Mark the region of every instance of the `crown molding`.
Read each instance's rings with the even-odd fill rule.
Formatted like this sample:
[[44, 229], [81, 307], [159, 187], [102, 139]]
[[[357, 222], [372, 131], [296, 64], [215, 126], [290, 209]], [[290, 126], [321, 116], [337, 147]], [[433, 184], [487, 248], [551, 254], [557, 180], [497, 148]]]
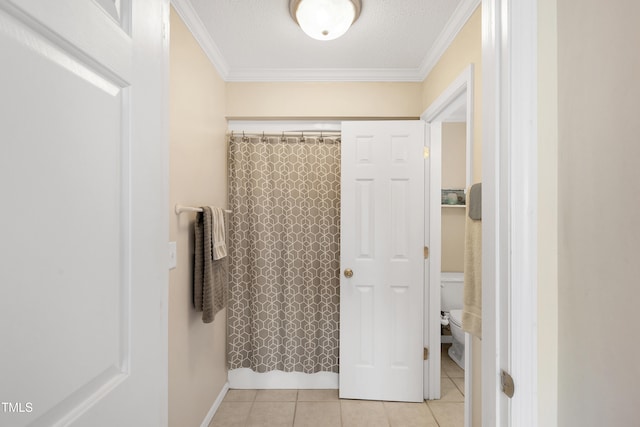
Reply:
[[220, 75], [222, 79], [226, 81], [230, 71], [230, 68], [219, 48], [211, 37], [204, 24], [195, 11], [189, 0], [170, 0], [171, 4], [179, 15], [196, 40]]
[[452, 43], [455, 38], [481, 3], [481, 0], [462, 0], [447, 23], [429, 51], [428, 52], [419, 69], [419, 75], [422, 81], [426, 78]]
[[432, 70], [476, 9], [480, 4], [482, 0], [462, 0], [445, 26], [442, 32], [418, 68], [388, 69], [311, 69], [307, 68], [291, 69], [262, 68], [248, 69], [231, 69], [221, 52], [192, 6], [190, 0], [171, 0], [171, 3], [224, 81], [231, 82], [422, 82]]
[[227, 76], [226, 81], [231, 82], [421, 82], [424, 80], [420, 75], [420, 70], [416, 68], [408, 69], [351, 69], [333, 68], [317, 69], [313, 68], [281, 69], [271, 68], [267, 69], [253, 68], [251, 69], [237, 69], [231, 70]]

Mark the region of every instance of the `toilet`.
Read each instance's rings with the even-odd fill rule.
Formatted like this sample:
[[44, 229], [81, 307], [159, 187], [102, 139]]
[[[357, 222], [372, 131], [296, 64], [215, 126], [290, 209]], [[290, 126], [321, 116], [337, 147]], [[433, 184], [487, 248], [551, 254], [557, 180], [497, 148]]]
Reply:
[[462, 327], [462, 309], [455, 309], [450, 311], [449, 322], [450, 327], [453, 338], [452, 346], [449, 348], [448, 353], [452, 360], [460, 367], [464, 370], [465, 355], [465, 351], [464, 347], [465, 337]]
[[453, 361], [464, 370], [465, 348], [464, 350], [465, 335], [462, 329], [463, 287], [464, 289], [464, 274], [461, 272], [443, 272], [441, 275], [441, 310], [444, 314], [442, 320], [443, 325], [449, 324], [451, 331], [451, 339], [448, 340], [443, 336], [442, 342], [452, 342], [452, 345], [447, 352]]

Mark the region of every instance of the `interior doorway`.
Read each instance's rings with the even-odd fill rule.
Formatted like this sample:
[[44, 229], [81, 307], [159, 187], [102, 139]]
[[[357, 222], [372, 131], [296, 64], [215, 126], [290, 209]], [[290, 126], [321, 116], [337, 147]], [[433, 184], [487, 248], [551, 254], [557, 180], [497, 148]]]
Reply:
[[[432, 349], [428, 369], [425, 373], [425, 399], [441, 399], [444, 383], [451, 379], [446, 376], [443, 382], [441, 375], [444, 354], [441, 353], [442, 337], [441, 332], [442, 324], [440, 315], [442, 308], [442, 265], [443, 247], [442, 240], [443, 234], [442, 191], [450, 182], [447, 176], [443, 181], [443, 134], [447, 133], [447, 123], [465, 123], [464, 148], [464, 189], [468, 189], [472, 182], [473, 172], [473, 67], [471, 63], [420, 117], [428, 123], [428, 134], [430, 142], [430, 184], [429, 188], [430, 208], [431, 259], [430, 282], [425, 302], [428, 306], [425, 322], [425, 345]], [[464, 410], [465, 426], [468, 426], [471, 418], [472, 364], [472, 342], [470, 334], [464, 333]], [[447, 213], [446, 217], [456, 217]]]

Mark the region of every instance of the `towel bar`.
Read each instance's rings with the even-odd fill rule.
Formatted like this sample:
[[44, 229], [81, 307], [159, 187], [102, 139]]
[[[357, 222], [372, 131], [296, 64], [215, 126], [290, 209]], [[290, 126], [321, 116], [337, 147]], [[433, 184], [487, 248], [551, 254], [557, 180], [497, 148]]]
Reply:
[[[202, 212], [202, 208], [196, 207], [183, 206], [176, 203], [175, 208], [175, 212], [177, 216], [183, 212]], [[231, 213], [233, 212], [229, 210], [225, 210], [226, 213]]]

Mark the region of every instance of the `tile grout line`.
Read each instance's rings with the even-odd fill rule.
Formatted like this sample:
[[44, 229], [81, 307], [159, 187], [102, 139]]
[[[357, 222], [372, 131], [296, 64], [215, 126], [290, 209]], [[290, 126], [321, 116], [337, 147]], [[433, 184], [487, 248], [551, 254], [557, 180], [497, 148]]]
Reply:
[[251, 402], [251, 405], [247, 414], [244, 424], [246, 427], [249, 423], [249, 420], [251, 416], [252, 411], [257, 397], [257, 389], [255, 393]]
[[291, 427], [294, 427], [297, 413], [298, 399], [299, 389], [296, 389], [296, 392], [294, 402], [294, 411], [293, 418], [292, 422]]
[[428, 402], [426, 403], [428, 408], [428, 409], [432, 416], [432, 417], [435, 421], [438, 427], [441, 427], [441, 425], [439, 421]]
[[387, 409], [387, 406], [384, 401], [382, 401], [383, 411], [384, 411], [388, 426], [391, 427], [391, 423]]

